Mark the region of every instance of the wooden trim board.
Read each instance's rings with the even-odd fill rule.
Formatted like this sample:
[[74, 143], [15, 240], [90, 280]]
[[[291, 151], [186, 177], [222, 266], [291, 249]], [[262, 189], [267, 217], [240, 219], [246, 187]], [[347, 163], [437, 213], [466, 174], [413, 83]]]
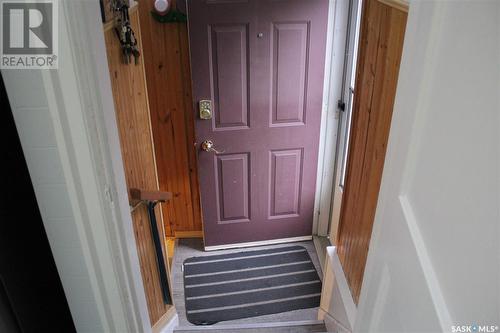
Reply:
[[[150, 13], [154, 6], [154, 1], [139, 1], [139, 10], [143, 49], [142, 56], [144, 60], [146, 78], [148, 85], [148, 95], [160, 190], [173, 193], [172, 200], [162, 206], [166, 236], [174, 236], [178, 231], [187, 232], [196, 231], [201, 232], [202, 228], [197, 166], [196, 162], [197, 154], [194, 144], [194, 104], [192, 98], [187, 23], [161, 23], [155, 20]], [[176, 6], [173, 0], [172, 5]]]
[[[151, 135], [151, 126], [146, 82], [144, 74], [144, 59], [141, 54], [138, 64], [123, 64], [121, 46], [113, 29], [104, 32], [107, 52], [109, 70], [113, 94], [118, 128], [127, 188], [146, 189], [150, 191], [132, 191], [131, 196], [137, 195], [146, 199], [160, 198], [157, 194], [162, 194], [161, 198], [167, 198], [171, 195], [167, 193], [159, 192], [153, 141]], [[140, 206], [132, 212], [132, 216], [135, 238], [151, 325], [155, 324], [167, 311], [172, 306], [164, 304], [160, 291], [161, 287], [155, 250], [151, 230], [148, 212], [145, 206]], [[132, 10], [130, 16], [130, 23], [135, 32], [139, 49], [142, 55], [142, 42], [138, 11]], [[163, 237], [164, 233], [162, 212], [159, 206], [155, 209], [158, 225], [158, 233]], [[165, 246], [163, 246], [164, 257], [167, 258]]]
[[177, 238], [203, 238], [203, 231], [199, 230], [201, 231], [175, 231], [174, 233], [174, 237]]
[[347, 163], [347, 174], [341, 207], [337, 246], [338, 256], [341, 262], [354, 299], [358, 303], [364, 273], [378, 198], [390, 128], [398, 78], [407, 17], [407, 13], [386, 4], [378, 0], [366, 0], [363, 7], [359, 45], [358, 63], [356, 73], [356, 91], [354, 97], [349, 151]]
[[168, 310], [152, 327], [152, 333], [161, 333], [165, 332], [166, 333], [165, 328], [165, 327], [169, 325], [172, 320], [177, 316], [177, 312], [175, 307], [171, 306]]
[[402, 11], [407, 12], [408, 12], [409, 8], [409, 4], [408, 1], [402, 0], [377, 0], [380, 2], [384, 4]]

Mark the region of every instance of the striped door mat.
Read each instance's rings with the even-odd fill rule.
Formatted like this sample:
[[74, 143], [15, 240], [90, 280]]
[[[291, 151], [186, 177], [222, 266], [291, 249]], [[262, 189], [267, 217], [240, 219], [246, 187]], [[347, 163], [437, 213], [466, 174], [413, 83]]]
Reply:
[[290, 246], [263, 250], [249, 251], [220, 255], [188, 258], [184, 262], [184, 286], [187, 321], [197, 325], [208, 325], [223, 321], [271, 314], [306, 308], [318, 307], [320, 302], [321, 282], [318, 274], [306, 249], [301, 246]]

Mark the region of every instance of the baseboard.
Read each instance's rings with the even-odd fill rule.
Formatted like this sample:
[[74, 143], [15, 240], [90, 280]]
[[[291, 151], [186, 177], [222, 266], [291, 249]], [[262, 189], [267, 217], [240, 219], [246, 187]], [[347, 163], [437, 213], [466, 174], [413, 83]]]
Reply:
[[323, 310], [319, 308], [318, 314], [318, 318], [322, 319], [324, 322], [327, 332], [346, 333], [350, 333], [352, 332], [348, 329], [333, 317]]
[[203, 231], [175, 231], [174, 234], [175, 238], [203, 238]]
[[312, 240], [312, 234], [307, 236], [303, 236], [287, 238], [269, 240], [261, 241], [250, 242], [240, 243], [229, 244], [210, 246], [204, 246], [205, 251], [210, 251], [228, 249], [259, 246], [278, 244], [283, 243], [295, 242], [306, 241]]
[[[341, 325], [344, 331], [352, 331], [354, 326], [357, 312], [357, 307], [351, 294], [340, 260], [337, 255], [335, 246], [329, 246], [326, 251], [327, 257], [325, 263], [325, 267], [322, 293], [320, 309], [321, 309], [319, 319], [325, 320], [325, 324], [332, 324], [326, 319], [334, 319], [337, 326]], [[332, 318], [326, 318], [326, 313]], [[337, 331], [341, 331], [338, 327]]]
[[171, 306], [163, 316], [153, 325], [152, 330], [153, 333], [172, 333], [175, 327], [177, 327], [179, 322], [178, 317], [175, 306]]
[[322, 272], [324, 272], [325, 268], [326, 252], [326, 248], [331, 245], [330, 240], [325, 236], [320, 236], [314, 235], [313, 237], [313, 241], [318, 258]]

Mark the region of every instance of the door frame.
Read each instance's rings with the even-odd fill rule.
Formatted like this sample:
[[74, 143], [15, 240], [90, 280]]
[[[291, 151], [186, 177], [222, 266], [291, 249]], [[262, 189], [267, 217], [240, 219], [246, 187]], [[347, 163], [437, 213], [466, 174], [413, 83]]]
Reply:
[[[380, 309], [373, 311], [373, 303], [369, 304], [367, 293], [371, 280], [375, 279], [374, 267], [380, 267], [380, 261], [373, 262], [374, 253], [380, 252], [380, 218], [387, 200], [388, 193], [385, 183], [388, 174], [387, 170], [391, 168], [390, 164], [394, 163], [395, 157], [390, 154], [390, 147], [385, 157], [385, 162], [376, 211], [366, 266], [363, 276], [361, 291], [358, 306], [353, 297], [337, 252], [337, 246], [327, 247], [327, 260], [320, 308], [319, 313], [329, 331], [348, 332], [366, 330], [366, 328], [360, 329], [360, 321], [372, 314], [379, 315]], [[410, 4], [405, 0], [375, 0], [408, 13]], [[408, 54], [420, 54], [417, 52], [408, 52], [409, 49], [426, 49], [417, 43], [405, 43], [402, 56], [400, 75], [403, 65], [403, 60], [407, 61]], [[388, 147], [394, 145], [394, 126], [391, 126], [391, 134], [388, 140]], [[332, 241], [336, 242], [337, 230], [330, 230], [331, 237], [336, 237]], [[396, 109], [400, 93], [397, 89], [395, 103], [393, 108]], [[338, 210], [338, 222], [340, 222], [340, 204]], [[362, 16], [363, 9], [359, 9]], [[451, 327], [449, 324], [442, 327]], [[434, 22], [440, 22], [439, 18]], [[378, 292], [383, 293], [379, 288]], [[361, 25], [363, 19], [361, 15]], [[429, 27], [429, 32], [433, 27]]]
[[[74, 213], [74, 222], [86, 265], [100, 322], [110, 331], [118, 330], [152, 332], [151, 328], [133, 231], [116, 121], [99, 6], [98, 2], [81, 0], [59, 3], [59, 37], [63, 42], [59, 43], [59, 69], [55, 71], [40, 71], [10, 72], [6, 81], [6, 87], [13, 83], [33, 81], [31, 86], [43, 91], [47, 100], [55, 135], [70, 199]], [[338, 67], [341, 62], [335, 55], [334, 47], [342, 44], [334, 36], [334, 23], [338, 0], [329, 0], [324, 94], [323, 98], [313, 230], [312, 234], [327, 235], [329, 225], [333, 169], [328, 167], [334, 159], [337, 128], [336, 105], [338, 93]], [[80, 304], [84, 296], [62, 274], [61, 278], [72, 314], [77, 321], [86, 317]], [[55, 258], [58, 269], [64, 271], [71, 260], [72, 254], [67, 253], [65, 259]], [[166, 327], [176, 320], [176, 311], [171, 311], [163, 326]], [[31, 173], [37, 167], [27, 160]], [[58, 239], [50, 239], [52, 248], [56, 247]], [[156, 327], [154, 331], [162, 331], [162, 327]], [[12, 77], [20, 80], [8, 81]], [[321, 215], [320, 210], [329, 212]], [[46, 225], [46, 218], [42, 216]]]
[[[342, 78], [344, 62], [345, 38], [346, 29], [342, 30], [338, 22], [342, 17], [349, 10], [347, 6], [342, 6], [342, 1], [334, 0], [328, 0], [328, 7], [327, 32], [323, 92], [320, 126], [320, 137], [318, 149], [318, 159], [316, 175], [316, 182], [313, 213], [313, 222], [311, 236], [289, 238], [274, 240], [272, 243], [279, 243], [303, 240], [310, 240], [312, 235], [328, 236], [331, 222], [331, 207], [333, 199], [333, 183], [335, 176], [335, 169], [330, 167], [335, 164], [339, 115], [337, 106], [337, 102], [341, 96]], [[256, 246], [271, 243], [265, 241], [261, 242], [251, 242], [239, 244], [231, 244], [220, 246], [213, 246], [205, 247], [205, 250], [214, 250], [237, 247]]]
[[[15, 88], [14, 84], [27, 81], [38, 82], [30, 86], [43, 91], [48, 104], [57, 144], [56, 149], [60, 155], [70, 200], [74, 211], [74, 222], [86, 265], [86, 269], [92, 281], [91, 288], [102, 325], [110, 331], [122, 330], [151, 332], [151, 328], [133, 231], [116, 120], [99, 6], [98, 2], [81, 0], [59, 3], [59, 69], [55, 71], [26, 71], [22, 73], [10, 71], [7, 76], [6, 87]], [[325, 141], [326, 136], [336, 137], [336, 119], [329, 116], [336, 111], [328, 101], [336, 98], [325, 98], [323, 103], [321, 141], [318, 170], [323, 170], [328, 161], [324, 152], [328, 150], [331, 157], [334, 146]], [[80, 304], [83, 296], [62, 274], [61, 278], [72, 314], [78, 322], [85, 316]], [[324, 92], [330, 92], [331, 75], [333, 26], [332, 21], [336, 0], [329, 0], [329, 9], [325, 79], [328, 83], [324, 88]], [[329, 207], [328, 175], [326, 171], [317, 184], [316, 203], [320, 206]], [[65, 259], [55, 258], [58, 270], [63, 272], [71, 260], [71, 253], [67, 253]], [[165, 318], [165, 327], [175, 321], [176, 312], [172, 311], [169, 318]], [[50, 242], [53, 249], [57, 246], [60, 239], [52, 238]], [[27, 158], [31, 173], [37, 168]], [[326, 117], [332, 125], [326, 125]], [[154, 331], [163, 329], [158, 326]], [[46, 218], [42, 216], [46, 225]]]
[[354, 93], [355, 87], [352, 86], [352, 80], [356, 73], [362, 8], [364, 0], [349, 0], [348, 18], [345, 45], [345, 55], [343, 61], [343, 69], [341, 85], [341, 96], [338, 103], [343, 103], [342, 109], [338, 110], [339, 118], [336, 154], [334, 164], [334, 179], [332, 185], [333, 198], [331, 204], [331, 211], [329, 237], [333, 245], [337, 244], [338, 233], [340, 224], [340, 216], [345, 182], [347, 171], [347, 161], [349, 149], [349, 141], [352, 122], [352, 116], [354, 100]]
[[[255, 246], [311, 240], [313, 236], [329, 236], [331, 220], [331, 206], [333, 202], [333, 184], [335, 176], [335, 170], [331, 166], [335, 164], [337, 144], [337, 138], [339, 115], [337, 102], [341, 97], [342, 78], [344, 64], [345, 36], [346, 29], [339, 28], [338, 20], [349, 11], [348, 6], [342, 6], [342, 1], [336, 0], [328, 0], [327, 35], [325, 53], [325, 62], [323, 84], [323, 93], [320, 124], [320, 135], [318, 147], [318, 157], [313, 213], [313, 224], [310, 236], [286, 238], [267, 241], [261, 241], [215, 246], [204, 246], [205, 251]], [[183, 0], [187, 5], [188, 0]], [[333, 244], [336, 240], [330, 240]]]
[[341, 29], [339, 22], [342, 12], [346, 9], [341, 6], [341, 1], [335, 0], [329, 0], [328, 20], [323, 91], [323, 99], [320, 124], [320, 136], [316, 185], [312, 234], [319, 236], [327, 236], [330, 227], [331, 205], [333, 198], [333, 194], [334, 168], [328, 167], [334, 165], [336, 153], [337, 137], [339, 116], [336, 101], [340, 99], [342, 79], [341, 73], [343, 65], [343, 57], [345, 45], [345, 34]]
[[[68, 186], [71, 203], [78, 207], [74, 215], [80, 246], [85, 254], [86, 268], [94, 281], [91, 287], [101, 323], [111, 331], [122, 330], [150, 332], [160, 332], [176, 321], [175, 307], [168, 313], [169, 318], [162, 318], [162, 327], [151, 328], [133, 231], [114, 107], [99, 6], [98, 2], [81, 0], [59, 3], [59, 37], [63, 42], [59, 43], [59, 69], [55, 71], [26, 72], [21, 75], [24, 80], [40, 75], [43, 79], [38, 88], [46, 93], [57, 143], [57, 150], [63, 158], [63, 167], [66, 180], [72, 184]], [[332, 169], [327, 167], [334, 158], [337, 126], [335, 78], [337, 59], [334, 55], [333, 21], [335, 17], [337, 0], [329, 0], [329, 13], [328, 17], [325, 80], [322, 111], [318, 170], [314, 211], [319, 213], [321, 206], [330, 211]], [[84, 315], [79, 305], [82, 296], [62, 275], [61, 279], [65, 289], [72, 315], [81, 320]], [[330, 213], [321, 216], [322, 234], [327, 234]], [[55, 259], [59, 270], [68, 264], [69, 252], [65, 260]], [[312, 233], [317, 235], [319, 214], [315, 214]], [[94, 211], [99, 218], [92, 221], [87, 212]], [[53, 249], [57, 239], [50, 239]], [[31, 173], [36, 167], [29, 165]], [[92, 184], [83, 180], [92, 179]], [[90, 46], [82, 49], [81, 44]], [[66, 292], [73, 287], [73, 293]], [[307, 236], [301, 240], [312, 239]]]
[[[439, 53], [439, 46], [443, 45], [444, 32], [443, 23], [451, 16], [446, 2], [435, 1], [424, 4], [418, 1], [394, 0], [377, 0], [382, 3], [410, 13], [408, 17], [396, 96], [393, 109], [396, 116], [392, 120], [380, 190], [363, 280], [354, 331], [364, 331], [366, 326], [379, 324], [382, 316], [384, 301], [388, 299], [391, 269], [383, 259], [389, 252], [384, 234], [390, 224], [394, 222], [394, 213], [389, 208], [394, 205], [401, 207], [402, 217], [398, 222], [409, 237], [408, 243], [417, 259], [414, 264], [422, 274], [437, 316], [437, 321], [442, 331], [449, 331], [455, 322], [452, 316], [433, 264], [432, 258], [407, 195], [409, 180], [415, 165], [407, 161], [415, 161], [417, 149], [414, 143], [418, 137], [426, 135], [423, 131], [423, 120], [430, 112], [426, 105], [430, 102], [433, 90], [431, 84], [437, 66], [435, 54]], [[405, 260], [407, 260], [409, 251], [405, 250]], [[408, 330], [415, 330], [415, 327], [408, 326]]]
[[[59, 158], [53, 162], [61, 164], [62, 174], [58, 187], [68, 197], [70, 205], [66, 223], [71, 224], [74, 231], [53, 235], [49, 240], [77, 331], [86, 330], [89, 324], [97, 324], [105, 331], [142, 332], [160, 332], [177, 319], [174, 310], [160, 327], [151, 327], [139, 263], [128, 198], [107, 60], [99, 1], [79, 1], [60, 1], [58, 7], [59, 68], [55, 70], [1, 70], [31, 176], [42, 170], [33, 151], [26, 148], [27, 141], [24, 134], [35, 129], [23, 125], [21, 114], [34, 110], [50, 113], [49, 128], [35, 128], [40, 136], [54, 136], [56, 145], [52, 148]], [[60, 204], [52, 200], [44, 202], [42, 192], [43, 185], [34, 182], [33, 186], [39, 202], [45, 203], [45, 209], [41, 209], [42, 219], [46, 229], [50, 229], [50, 218], [44, 210], [60, 208]], [[43, 103], [29, 109], [15, 106], [29, 98], [17, 91], [27, 86]], [[82, 263], [83, 276], [90, 278], [89, 285], [75, 283], [84, 277], [74, 276], [74, 266]], [[66, 239], [76, 239], [70, 251], [60, 252]], [[96, 316], [89, 314], [88, 307], [96, 309]]]
[[342, 100], [345, 62], [347, 49], [347, 36], [352, 13], [350, 3], [357, 0], [329, 0], [329, 5], [325, 67], [324, 87], [319, 150], [317, 178], [314, 212], [313, 235], [328, 236], [331, 244], [335, 246], [338, 224], [338, 215], [335, 210], [334, 204], [335, 200], [335, 186], [337, 171], [336, 164], [339, 146], [338, 137], [340, 129], [341, 111], [338, 106], [338, 101]]

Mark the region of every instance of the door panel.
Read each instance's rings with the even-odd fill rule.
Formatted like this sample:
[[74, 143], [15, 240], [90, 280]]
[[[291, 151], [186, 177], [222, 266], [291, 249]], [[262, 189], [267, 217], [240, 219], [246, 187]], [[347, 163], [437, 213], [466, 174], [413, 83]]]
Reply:
[[213, 103], [213, 119], [203, 120], [196, 116], [196, 140], [199, 146], [205, 140], [212, 140], [221, 154], [199, 150], [198, 159], [204, 225], [205, 245], [208, 246], [311, 235], [318, 152], [320, 118], [321, 114], [328, 4], [327, 0], [300, 1], [296, 0], [273, 1], [269, 0], [248, 1], [189, 1], [189, 20], [194, 102], [197, 110], [199, 100], [211, 99]]
[[299, 215], [300, 192], [302, 183], [302, 166], [303, 162], [302, 157], [302, 149], [291, 149], [271, 152], [271, 162], [270, 160], [271, 170], [270, 177], [271, 191], [269, 195], [270, 201], [269, 205], [270, 209], [270, 213], [269, 218], [285, 218]]
[[306, 90], [305, 80], [307, 76], [307, 57], [309, 46], [309, 24], [306, 22], [298, 23], [272, 23], [273, 34], [271, 42], [273, 62], [271, 70], [272, 76], [272, 89], [271, 93], [272, 103], [272, 126], [293, 126], [304, 124]]
[[214, 102], [215, 115], [214, 122], [214, 130], [234, 129], [248, 126], [248, 89], [249, 85], [248, 78], [248, 27], [245, 23], [236, 25], [219, 25], [210, 26], [210, 38], [209, 42], [210, 56], [211, 97]]
[[249, 222], [249, 202], [250, 198], [249, 177], [249, 162], [248, 153], [245, 154], [231, 154], [214, 157], [217, 164], [216, 168], [217, 174], [215, 175], [218, 186], [217, 197], [218, 210], [219, 214], [218, 219], [218, 223]]

